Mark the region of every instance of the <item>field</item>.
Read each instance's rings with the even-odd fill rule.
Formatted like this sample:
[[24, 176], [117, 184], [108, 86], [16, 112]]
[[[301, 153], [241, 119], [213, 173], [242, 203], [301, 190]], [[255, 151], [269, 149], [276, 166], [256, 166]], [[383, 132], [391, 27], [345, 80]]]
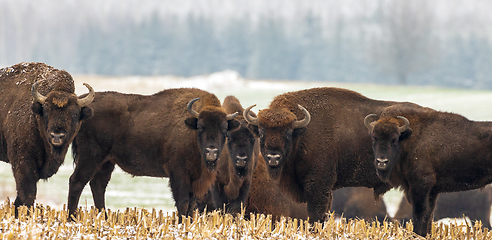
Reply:
[[[203, 214], [196, 212], [192, 217], [186, 218], [179, 224], [175, 212], [169, 214], [155, 209], [129, 208], [122, 210], [99, 212], [93, 209], [80, 208], [77, 217], [67, 222], [67, 213], [65, 209], [60, 210], [39, 204], [32, 208], [23, 207], [19, 209], [18, 219], [14, 217], [14, 211], [12, 203], [6, 202], [0, 206], [0, 239], [168, 239], [333, 239], [425, 239], [412, 232], [414, 226], [410, 223], [403, 227], [399, 224], [386, 221], [382, 222], [368, 222], [356, 219], [337, 219], [332, 215], [323, 223], [317, 223], [311, 224], [306, 221], [296, 219], [284, 218], [274, 221], [268, 216], [261, 214], [245, 216], [244, 213], [235, 215], [225, 214], [216, 211]], [[428, 239], [491, 239], [492, 233], [486, 228], [482, 228], [480, 222], [472, 223], [467, 222], [459, 224], [452, 224], [434, 223]]]
[[[321, 86], [340, 87], [355, 90], [369, 97], [382, 100], [409, 101], [439, 110], [462, 114], [472, 120], [492, 121], [492, 111], [483, 109], [488, 103], [492, 103], [492, 91], [449, 89], [431, 87], [397, 86], [361, 84], [346, 84], [331, 82], [306, 82], [254, 80], [247, 80], [239, 77], [233, 72], [226, 72], [184, 79], [172, 76], [160, 77], [123, 77], [119, 78], [111, 77], [75, 76], [77, 93], [82, 94], [88, 90], [81, 84], [87, 82], [97, 91], [117, 91], [129, 93], [152, 94], [163, 89], [177, 87], [197, 87], [214, 93], [221, 99], [228, 95], [234, 95], [240, 99], [244, 107], [254, 104], [258, 105], [253, 111], [267, 107], [274, 96], [286, 92]], [[107, 207], [114, 211], [123, 211], [128, 208], [137, 208], [154, 209], [170, 214], [175, 210], [169, 187], [166, 179], [143, 177], [134, 177], [117, 169], [113, 175], [108, 187], [106, 195]], [[64, 164], [56, 175], [47, 181], [38, 182], [38, 189], [37, 202], [49, 207], [60, 210], [67, 201], [68, 185], [68, 179], [73, 170], [73, 161], [70, 153], [68, 154]], [[9, 165], [5, 163], [0, 163], [0, 201], [15, 199], [15, 185]], [[394, 214], [401, 197], [399, 192], [393, 190], [383, 196], [390, 214]], [[92, 198], [88, 185], [81, 196], [80, 205], [88, 209], [93, 205]]]

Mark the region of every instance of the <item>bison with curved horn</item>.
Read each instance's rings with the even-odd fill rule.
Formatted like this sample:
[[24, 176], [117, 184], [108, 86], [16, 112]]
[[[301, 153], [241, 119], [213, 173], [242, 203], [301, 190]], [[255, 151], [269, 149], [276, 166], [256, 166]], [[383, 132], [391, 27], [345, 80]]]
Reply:
[[[241, 206], [245, 208], [246, 218], [249, 213], [270, 214], [276, 219], [280, 219], [280, 216], [307, 219], [307, 209], [306, 204], [302, 204], [296, 203], [284, 196], [276, 185], [269, 178], [265, 162], [259, 152], [259, 140], [252, 131], [244, 117], [242, 115], [235, 118], [241, 123], [241, 127], [237, 130], [228, 134], [226, 143], [227, 147], [221, 155], [218, 169], [217, 180], [209, 194], [205, 199], [201, 199], [200, 203], [202, 210], [206, 205], [208, 209], [223, 209], [229, 213], [241, 213]], [[243, 107], [237, 98], [233, 96], [227, 96], [222, 104], [227, 113], [244, 112]], [[251, 111], [252, 117], [257, 117]]]
[[94, 90], [88, 84], [84, 84], [89, 90], [89, 94], [80, 100], [74, 92], [75, 88], [73, 78], [68, 72], [56, 69], [43, 63], [20, 63], [0, 70], [0, 160], [11, 164], [16, 184], [17, 196], [13, 204], [16, 208], [22, 205], [33, 206], [37, 192], [37, 182], [41, 179], [47, 179], [57, 172], [64, 160], [68, 147], [78, 132], [82, 122], [92, 116], [92, 109], [88, 106], [94, 98]]
[[192, 88], [181, 88], [165, 90], [150, 96], [112, 92], [98, 92], [91, 106], [97, 114], [83, 125], [73, 144], [74, 159], [76, 166], [69, 183], [68, 211], [70, 215], [75, 213], [83, 189], [89, 181], [95, 205], [99, 209], [105, 208], [105, 191], [116, 164], [123, 170], [135, 176], [168, 177], [172, 193], [179, 216], [190, 216], [196, 207], [196, 199], [208, 192], [216, 178], [218, 161], [225, 144], [227, 132], [236, 131], [240, 123], [234, 119], [237, 113], [227, 115], [216, 96], [208, 92]]
[[[241, 114], [234, 118], [239, 121], [240, 126], [236, 131], [227, 133], [226, 147], [220, 157], [219, 161], [217, 177], [215, 183], [210, 191], [214, 203], [212, 208], [219, 209], [223, 209], [228, 213], [241, 213], [241, 207], [246, 208], [248, 195], [251, 185], [253, 172], [255, 171], [256, 164], [258, 160], [259, 150], [259, 145], [258, 140], [248, 127], [248, 124]], [[237, 98], [233, 96], [227, 96], [222, 105], [227, 113], [243, 112], [244, 110], [241, 104]]]
[[377, 112], [394, 103], [392, 102], [372, 100], [353, 91], [337, 88], [315, 88], [282, 94], [275, 97], [267, 109], [259, 110], [257, 119], [248, 113], [255, 105], [248, 107], [243, 113], [244, 117], [252, 126], [260, 138], [260, 151], [267, 164], [270, 177], [280, 186], [281, 190], [297, 202], [306, 202], [310, 221], [317, 221], [324, 220], [331, 207], [332, 197], [332, 191], [344, 187], [362, 186], [374, 189], [375, 196], [379, 196], [391, 188], [388, 184], [378, 178], [371, 160], [374, 156], [371, 149], [370, 138], [361, 134], [365, 129], [362, 119], [371, 112]]
[[492, 122], [478, 122], [469, 120], [461, 115], [438, 111], [413, 104], [403, 103], [386, 108], [382, 112], [368, 115], [364, 121], [372, 141], [374, 156], [373, 162], [380, 179], [392, 185], [403, 189], [407, 200], [412, 204], [412, 212], [415, 232], [423, 236], [430, 232], [432, 224], [433, 213], [438, 195], [444, 192], [453, 192], [481, 188], [492, 182]]

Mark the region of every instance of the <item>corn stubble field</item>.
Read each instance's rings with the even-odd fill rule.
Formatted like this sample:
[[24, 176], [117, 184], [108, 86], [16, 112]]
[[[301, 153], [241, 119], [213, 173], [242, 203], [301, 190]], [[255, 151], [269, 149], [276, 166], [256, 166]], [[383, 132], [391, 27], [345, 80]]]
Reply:
[[[67, 221], [67, 213], [65, 209], [59, 210], [38, 204], [33, 208], [22, 207], [19, 211], [19, 217], [15, 218], [12, 204], [5, 202], [0, 208], [1, 229], [0, 238], [5, 239], [424, 239], [412, 232], [412, 224], [407, 224], [404, 228], [399, 224], [386, 221], [380, 223], [376, 221], [371, 222], [355, 219], [337, 219], [332, 215], [323, 223], [317, 223], [311, 224], [306, 221], [288, 218], [272, 221], [271, 215], [255, 214], [250, 214], [246, 220], [242, 215], [222, 214], [216, 211], [200, 214], [196, 212], [193, 217], [183, 219], [182, 223], [178, 223], [178, 219], [174, 212], [170, 214], [155, 209], [131, 208], [124, 210], [98, 212], [94, 209], [80, 208], [77, 217], [71, 221]], [[492, 233], [487, 229], [482, 229], [480, 222], [466, 224], [453, 224], [433, 223], [431, 239], [492, 239]]]
[[[19, 219], [14, 217], [12, 203], [15, 198], [15, 184], [9, 164], [0, 163], [0, 201], [6, 201], [0, 207], [0, 239], [181, 239], [417, 239], [421, 238], [412, 232], [413, 224], [408, 224], [404, 227], [396, 223], [385, 221], [381, 223], [354, 219], [336, 218], [332, 215], [324, 224], [310, 224], [301, 220], [284, 218], [279, 221], [272, 221], [271, 216], [259, 215], [252, 215], [244, 217], [214, 212], [198, 214], [178, 225], [174, 205], [167, 179], [144, 177], [133, 177], [116, 168], [108, 187], [106, 195], [107, 212], [99, 213], [92, 208], [93, 202], [89, 187], [85, 188], [80, 201], [80, 213], [74, 221], [67, 221], [68, 217], [65, 209], [68, 193], [68, 179], [73, 170], [73, 162], [70, 152], [59, 172], [47, 181], [39, 181], [38, 186], [37, 203], [34, 209], [23, 208], [19, 213]], [[184, 87], [197, 87], [214, 93], [222, 100], [228, 95], [235, 95], [241, 102], [244, 107], [257, 103], [259, 109], [266, 108], [273, 97], [281, 93], [315, 87], [340, 87], [354, 90], [374, 99], [402, 101], [409, 101], [439, 110], [458, 113], [473, 120], [492, 121], [492, 112], [483, 108], [492, 102], [492, 91], [445, 89], [429, 87], [401, 86], [386, 86], [366, 84], [345, 84], [330, 82], [293, 82], [245, 80], [233, 72], [226, 71], [209, 75], [190, 78], [168, 77], [103, 77], [75, 76], [77, 94], [86, 93], [82, 83], [87, 82], [97, 91], [116, 91], [128, 93], [151, 94], [167, 88]], [[487, 229], [481, 229], [481, 222], [465, 221], [435, 222], [429, 239], [492, 239], [492, 233]], [[383, 197], [390, 215], [394, 214], [401, 198], [401, 192], [392, 190]]]

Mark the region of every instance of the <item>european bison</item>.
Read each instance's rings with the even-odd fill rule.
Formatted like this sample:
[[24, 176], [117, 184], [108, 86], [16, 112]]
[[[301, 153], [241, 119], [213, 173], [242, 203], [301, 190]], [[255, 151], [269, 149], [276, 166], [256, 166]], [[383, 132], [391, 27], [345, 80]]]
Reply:
[[248, 213], [271, 215], [274, 220], [278, 220], [281, 216], [307, 220], [307, 207], [306, 203], [297, 203], [283, 195], [275, 182], [271, 180], [268, 174], [266, 163], [260, 154], [253, 176], [251, 188], [248, 195], [246, 208], [245, 212]]
[[243, 113], [244, 117], [252, 126], [260, 138], [260, 151], [267, 164], [270, 177], [279, 184], [280, 188], [297, 202], [307, 202], [308, 214], [311, 221], [317, 221], [324, 220], [332, 202], [332, 190], [344, 187], [362, 186], [374, 189], [375, 196], [379, 196], [391, 188], [388, 184], [378, 178], [371, 160], [374, 156], [372, 151], [369, 137], [360, 133], [366, 129], [362, 121], [368, 113], [380, 111], [384, 108], [393, 104], [393, 102], [372, 100], [353, 91], [337, 88], [315, 88], [282, 94], [275, 97], [268, 108], [259, 111], [257, 119], [248, 114], [255, 105], [248, 107]]
[[[252, 176], [258, 159], [259, 151], [259, 144], [257, 139], [248, 127], [248, 123], [244, 119], [242, 115], [239, 115], [234, 118], [240, 122], [240, 128], [236, 131], [227, 133], [227, 138], [226, 145], [227, 145], [220, 157], [218, 165], [218, 171], [215, 183], [211, 191], [216, 208], [221, 209], [225, 208], [225, 211], [229, 213], [241, 213], [241, 206], [246, 207], [248, 193], [250, 189]], [[233, 96], [227, 96], [222, 105], [227, 113], [243, 112], [244, 110], [237, 98]]]
[[57, 172], [64, 160], [68, 147], [78, 132], [82, 122], [92, 116], [92, 109], [86, 106], [94, 99], [94, 91], [89, 85], [85, 84], [90, 93], [87, 97], [80, 99], [74, 94], [74, 82], [71, 75], [65, 71], [56, 69], [43, 63], [20, 63], [0, 70], [0, 160], [11, 164], [12, 169], [16, 184], [17, 196], [14, 203], [16, 208], [22, 205], [33, 206], [36, 197], [38, 180], [47, 179]]
[[382, 221], [385, 219], [390, 219], [388, 215], [384, 201], [381, 199], [376, 200], [374, 197], [374, 191], [368, 188], [362, 187], [351, 187], [347, 188], [343, 188], [333, 191], [333, 201], [331, 211], [336, 212], [334, 213], [340, 215], [343, 213], [344, 218], [358, 218], [363, 219], [367, 221], [375, 221], [373, 220]]
[[89, 180], [95, 205], [99, 209], [105, 208], [105, 190], [116, 164], [125, 171], [135, 176], [169, 177], [169, 182], [179, 215], [189, 216], [196, 207], [196, 197], [200, 197], [206, 193], [214, 182], [217, 171], [217, 162], [224, 146], [227, 132], [236, 130], [239, 126], [239, 122], [233, 118], [238, 114], [226, 114], [215, 95], [198, 89], [187, 88], [165, 90], [150, 96], [112, 92], [98, 92], [91, 106], [97, 114], [83, 125], [73, 144], [76, 167], [70, 179], [69, 188], [68, 208], [70, 216], [75, 213], [82, 190]]
[[[434, 220], [438, 220], [444, 218], [460, 218], [464, 215], [468, 217], [472, 220], [480, 220], [483, 226], [491, 230], [490, 220], [490, 216], [492, 201], [492, 186], [489, 185], [483, 189], [478, 189], [465, 191], [440, 194], [437, 200], [434, 212]], [[401, 201], [397, 212], [393, 218], [403, 223], [412, 218], [412, 207], [404, 196]]]
[[380, 178], [395, 187], [401, 187], [413, 208], [414, 231], [424, 237], [431, 229], [432, 215], [438, 194], [442, 192], [453, 192], [481, 188], [492, 182], [492, 150], [491, 141], [492, 123], [471, 121], [461, 115], [425, 108], [415, 104], [402, 103], [389, 107], [378, 113], [368, 115], [364, 121], [371, 137], [374, 154], [374, 165]]

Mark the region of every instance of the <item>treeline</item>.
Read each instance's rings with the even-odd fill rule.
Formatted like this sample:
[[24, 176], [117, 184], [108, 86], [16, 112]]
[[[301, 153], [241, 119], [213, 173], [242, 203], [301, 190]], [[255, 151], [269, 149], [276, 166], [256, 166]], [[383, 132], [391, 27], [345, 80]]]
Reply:
[[[191, 76], [232, 69], [249, 79], [275, 79], [402, 84], [429, 85], [466, 88], [492, 88], [492, 48], [490, 39], [485, 34], [456, 34], [457, 31], [444, 31], [441, 24], [436, 24], [431, 6], [424, 4], [395, 6], [389, 2], [381, 0], [374, 10], [359, 17], [346, 18], [342, 15], [328, 19], [321, 15], [308, 13], [293, 17], [296, 21], [274, 16], [262, 15], [254, 21], [248, 16], [221, 18], [189, 13], [186, 17], [169, 14], [155, 13], [139, 20], [119, 15], [96, 18], [79, 17], [77, 21], [65, 15], [61, 20], [56, 18], [39, 22], [41, 13], [33, 17], [30, 11], [36, 11], [26, 2], [21, 12], [5, 2], [2, 6], [13, 11], [0, 17], [0, 65], [13, 64], [20, 61], [41, 61], [77, 74], [120, 75], [168, 75]], [[419, 19], [408, 19], [416, 15]]]

